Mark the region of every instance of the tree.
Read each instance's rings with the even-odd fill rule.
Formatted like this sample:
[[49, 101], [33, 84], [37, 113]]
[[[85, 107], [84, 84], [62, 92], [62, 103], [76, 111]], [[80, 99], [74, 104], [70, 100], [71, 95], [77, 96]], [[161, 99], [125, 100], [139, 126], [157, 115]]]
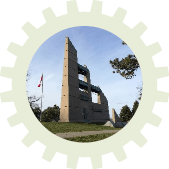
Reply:
[[139, 102], [136, 100], [133, 105], [132, 112], [133, 117], [139, 105]]
[[38, 107], [36, 107], [32, 109], [33, 112], [37, 119], [40, 121], [41, 109]]
[[127, 45], [127, 43], [123, 41], [122, 44], [123, 45]]
[[[119, 59], [117, 58], [112, 61], [112, 60], [109, 61], [113, 69], [117, 70], [115, 71], [112, 72], [114, 73], [118, 73], [123, 77], [127, 79], [131, 79], [135, 77], [136, 76], [135, 73], [140, 67], [139, 63], [135, 55], [133, 55], [129, 54], [128, 56], [119, 61]], [[137, 88], [139, 91], [139, 98], [137, 99], [141, 100], [142, 92], [142, 86]], [[122, 45], [127, 45], [123, 40]]]
[[122, 107], [120, 114], [120, 118], [122, 122], [128, 122], [133, 116], [131, 111], [129, 107], [127, 106], [129, 105], [126, 105]]
[[[41, 97], [36, 96], [35, 94], [31, 95], [30, 96], [28, 91], [27, 90], [28, 101], [33, 112], [37, 119], [40, 120], [40, 116], [41, 112], [38, 102], [39, 101]], [[30, 81], [31, 74], [29, 69], [27, 72], [26, 78], [27, 86], [28, 84], [29, 79]]]
[[[123, 58], [122, 59], [120, 62], [118, 58], [117, 58], [112, 61], [111, 60], [109, 61], [113, 69], [117, 70], [112, 72], [114, 73], [118, 73], [122, 76], [127, 79], [130, 79], [134, 77], [135, 75], [136, 77], [135, 72], [135, 70], [136, 72], [138, 68], [140, 68], [139, 62], [138, 61], [135, 55], [133, 55], [129, 54], [127, 57]], [[123, 40], [122, 45], [127, 45]]]
[[28, 101], [30, 105], [31, 109], [36, 109], [34, 108], [39, 107], [39, 104], [37, 103], [40, 99], [42, 97], [37, 97], [35, 94], [33, 95], [28, 96]]
[[41, 121], [44, 122], [58, 121], [60, 118], [60, 108], [56, 105], [53, 106], [55, 107], [49, 107], [42, 112], [41, 117]]
[[142, 94], [142, 88], [143, 90], [142, 86], [138, 86], [137, 88], [138, 92], [139, 97], [138, 95], [138, 100], [141, 100]]

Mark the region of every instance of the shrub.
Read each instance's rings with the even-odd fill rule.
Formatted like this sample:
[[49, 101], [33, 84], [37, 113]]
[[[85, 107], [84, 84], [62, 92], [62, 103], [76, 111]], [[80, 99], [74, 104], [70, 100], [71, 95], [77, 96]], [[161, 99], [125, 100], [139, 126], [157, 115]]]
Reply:
[[60, 117], [60, 108], [56, 105], [53, 106], [55, 107], [49, 107], [42, 112], [41, 117], [41, 121], [44, 122], [58, 121]]

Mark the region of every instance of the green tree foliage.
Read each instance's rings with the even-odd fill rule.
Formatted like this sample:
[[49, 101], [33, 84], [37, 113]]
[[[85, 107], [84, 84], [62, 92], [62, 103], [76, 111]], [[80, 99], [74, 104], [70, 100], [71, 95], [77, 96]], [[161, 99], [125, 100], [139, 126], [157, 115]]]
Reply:
[[42, 112], [41, 117], [41, 121], [44, 122], [58, 121], [60, 118], [60, 108], [56, 105], [53, 106], [55, 107], [49, 107]]
[[41, 109], [38, 107], [34, 107], [36, 108], [32, 108], [32, 110], [37, 119], [40, 121]]
[[128, 122], [133, 116], [131, 111], [129, 107], [127, 106], [129, 105], [126, 105], [122, 107], [120, 114], [120, 118], [122, 122]]
[[132, 112], [133, 117], [139, 105], [139, 102], [136, 100], [133, 105]]
[[119, 59], [117, 58], [112, 61], [110, 59], [110, 63], [113, 69], [117, 70], [112, 72], [114, 73], [118, 73], [123, 77], [127, 79], [130, 79], [134, 77], [135, 75], [136, 77], [135, 72], [139, 67], [140, 69], [140, 66], [135, 55], [128, 55], [128, 56], [119, 61]]
[[[140, 68], [139, 62], [138, 61], [135, 55], [133, 55], [129, 54], [127, 57], [123, 58], [122, 59], [120, 62], [118, 58], [117, 58], [112, 61], [110, 59], [110, 63], [113, 69], [117, 70], [112, 72], [114, 73], [118, 73], [123, 77], [127, 79], [130, 79], [134, 77], [135, 75], [136, 77], [135, 72], [135, 70], [136, 72], [138, 68]], [[127, 45], [123, 40], [122, 45]]]
[[[114, 69], [116, 70], [112, 72], [114, 73], [117, 73], [121, 75], [123, 77], [127, 79], [131, 79], [135, 77], [136, 76], [135, 73], [140, 67], [139, 63], [135, 55], [133, 55], [129, 54], [128, 56], [119, 61], [119, 59], [117, 58], [112, 61], [111, 59], [109, 62], [111, 65], [113, 69]], [[139, 95], [138, 99], [141, 100], [142, 94], [142, 85], [140, 88], [140, 86], [136, 89], [138, 89]], [[123, 40], [122, 45], [127, 45]]]

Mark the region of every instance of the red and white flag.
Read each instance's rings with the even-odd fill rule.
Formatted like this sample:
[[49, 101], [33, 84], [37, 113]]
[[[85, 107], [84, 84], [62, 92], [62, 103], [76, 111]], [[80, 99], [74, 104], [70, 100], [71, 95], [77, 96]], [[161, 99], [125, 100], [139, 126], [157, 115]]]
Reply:
[[[42, 103], [43, 91], [43, 72], [42, 75], [40, 79], [40, 81], [38, 87], [41, 87], [42, 85], [42, 89], [41, 102], [41, 112], [42, 114]], [[40, 116], [40, 122], [41, 120], [41, 115]]]
[[41, 83], [43, 80], [43, 73], [40, 79], [40, 82], [38, 86], [39, 87], [41, 87]]

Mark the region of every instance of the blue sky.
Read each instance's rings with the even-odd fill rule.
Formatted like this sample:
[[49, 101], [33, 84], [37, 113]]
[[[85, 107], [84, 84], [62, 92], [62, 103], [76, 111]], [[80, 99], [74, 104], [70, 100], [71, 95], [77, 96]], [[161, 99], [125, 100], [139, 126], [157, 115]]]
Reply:
[[[36, 86], [39, 84], [40, 78], [43, 72], [44, 80], [44, 85], [43, 89], [44, 93], [43, 104], [43, 110], [50, 106], [57, 104], [60, 108], [61, 96], [62, 77], [63, 71], [63, 61], [64, 55], [65, 37], [68, 36], [75, 47], [77, 51], [78, 63], [82, 65], [86, 64], [90, 72], [91, 83], [96, 86], [100, 86], [100, 87], [108, 100], [109, 109], [110, 117], [112, 113], [112, 108], [115, 108], [116, 112], [119, 114], [122, 107], [127, 104], [132, 109], [132, 105], [137, 98], [138, 90], [135, 88], [142, 84], [142, 80], [141, 69], [137, 70], [136, 75], [137, 76], [132, 79], [127, 80], [118, 74], [112, 74], [113, 69], [109, 63], [109, 60], [113, 60], [116, 58], [120, 59], [125, 57], [129, 54], [133, 54], [132, 50], [127, 46], [122, 44], [122, 40], [115, 35], [105, 30], [99, 28], [83, 26], [84, 27], [73, 27], [62, 31], [54, 35], [45, 41], [36, 52], [33, 57], [29, 66], [31, 77], [27, 84], [27, 91], [31, 94], [41, 95], [41, 87], [39, 88]], [[93, 102], [96, 102], [96, 95], [92, 94], [93, 98]], [[82, 79], [82, 75], [80, 75], [78, 79]]]

